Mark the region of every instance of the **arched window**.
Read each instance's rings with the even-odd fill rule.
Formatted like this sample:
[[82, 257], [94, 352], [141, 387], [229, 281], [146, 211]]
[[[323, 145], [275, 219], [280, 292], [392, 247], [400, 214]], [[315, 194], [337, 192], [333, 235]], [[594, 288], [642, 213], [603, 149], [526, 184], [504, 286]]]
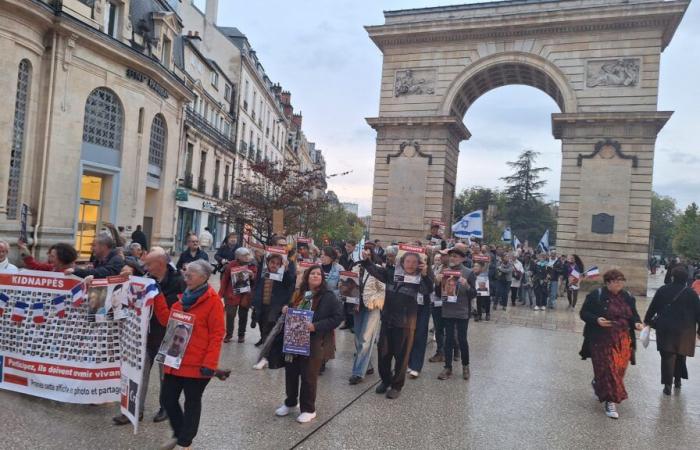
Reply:
[[16, 219], [20, 197], [21, 177], [21, 172], [26, 130], [29, 95], [31, 76], [31, 64], [28, 60], [24, 59], [19, 63], [15, 106], [15, 110], [13, 126], [13, 137], [11, 151], [8, 189], [7, 200], [7, 219]]
[[149, 165], [155, 166], [160, 169], [162, 169], [164, 160], [167, 142], [167, 128], [164, 116], [161, 114], [157, 114], [154, 118], [152, 122], [150, 135], [149, 158]]
[[96, 88], [89, 96], [86, 102], [85, 108], [83, 138], [83, 142], [118, 151], [121, 151], [123, 129], [124, 115], [122, 106], [116, 94], [110, 90], [103, 88]]

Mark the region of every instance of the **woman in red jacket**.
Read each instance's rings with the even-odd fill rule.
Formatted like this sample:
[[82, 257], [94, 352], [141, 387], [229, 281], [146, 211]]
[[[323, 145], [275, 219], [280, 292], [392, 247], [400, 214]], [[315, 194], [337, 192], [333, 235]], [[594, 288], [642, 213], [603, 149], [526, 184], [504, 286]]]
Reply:
[[[200, 419], [203, 393], [211, 378], [219, 374], [217, 370], [222, 342], [225, 332], [223, 303], [217, 293], [208, 283], [212, 268], [207, 261], [198, 260], [189, 263], [184, 274], [186, 289], [179, 301], [172, 306], [170, 314], [181, 312], [194, 316], [193, 325], [190, 330], [185, 331], [190, 337], [176, 343], [174, 337], [180, 330], [176, 330], [171, 337], [173, 349], [177, 344], [182, 355], [179, 368], [164, 366], [164, 380], [162, 386], [162, 398], [175, 438], [162, 448], [172, 449], [177, 445], [184, 448], [189, 447], [197, 433]], [[163, 309], [162, 302], [158, 302], [156, 313], [160, 322], [164, 322], [167, 309]], [[185, 396], [185, 410], [180, 407], [179, 398], [183, 391]]]
[[238, 342], [243, 343], [245, 339], [245, 335], [249, 308], [251, 304], [251, 297], [257, 272], [257, 266], [253, 261], [253, 256], [251, 251], [243, 247], [239, 247], [235, 252], [235, 260], [228, 263], [225, 268], [222, 276], [219, 294], [224, 300], [225, 304], [226, 320], [226, 335], [223, 342], [227, 343], [230, 342], [233, 336], [236, 315], [238, 314]]

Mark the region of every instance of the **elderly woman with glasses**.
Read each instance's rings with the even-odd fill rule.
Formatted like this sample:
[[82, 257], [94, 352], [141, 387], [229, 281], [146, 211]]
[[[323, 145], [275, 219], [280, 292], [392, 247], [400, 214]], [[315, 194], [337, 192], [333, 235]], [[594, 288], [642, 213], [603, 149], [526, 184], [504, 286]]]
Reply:
[[635, 329], [639, 330], [643, 328], [635, 303], [635, 298], [624, 289], [625, 278], [622, 272], [613, 269], [606, 272], [603, 277], [604, 287], [594, 290], [587, 296], [580, 312], [581, 319], [585, 322], [583, 347], [580, 353], [582, 360], [591, 357], [594, 371], [593, 388], [600, 402], [604, 402], [605, 414], [614, 419], [620, 418], [615, 405], [628, 398], [624, 383], [624, 376], [629, 363], [635, 364], [634, 352], [636, 348], [636, 340]]
[[[171, 335], [172, 342], [169, 346], [181, 356], [179, 368], [165, 366], [162, 388], [162, 400], [173, 431], [173, 439], [161, 448], [173, 449], [176, 445], [185, 448], [190, 447], [197, 433], [201, 414], [203, 393], [213, 375], [222, 378], [218, 365], [222, 342], [225, 334], [224, 307], [220, 297], [208, 281], [214, 268], [206, 261], [198, 260], [188, 263], [185, 267], [184, 277], [186, 289], [178, 301], [170, 308], [172, 312], [183, 312], [193, 316], [193, 326], [188, 330], [166, 333], [166, 339]], [[167, 306], [163, 308], [164, 299], [155, 306], [159, 321], [163, 324], [167, 323]], [[183, 391], [185, 396], [184, 411], [181, 406], [179, 400]]]

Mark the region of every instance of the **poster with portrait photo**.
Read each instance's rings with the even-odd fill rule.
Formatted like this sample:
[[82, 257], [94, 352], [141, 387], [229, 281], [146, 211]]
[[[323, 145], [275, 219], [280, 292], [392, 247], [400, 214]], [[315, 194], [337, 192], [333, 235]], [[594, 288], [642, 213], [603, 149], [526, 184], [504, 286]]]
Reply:
[[487, 274], [479, 274], [476, 279], [476, 286], [477, 296], [482, 297], [486, 297], [490, 296], [490, 287], [489, 278]]
[[107, 318], [107, 302], [109, 290], [110, 287], [107, 279], [94, 279], [87, 291], [87, 310], [88, 320], [91, 322], [104, 322]]
[[338, 288], [342, 300], [349, 304], [358, 305], [360, 300], [359, 273], [350, 271], [341, 271]]
[[105, 303], [105, 308], [107, 312], [107, 317], [116, 320], [120, 320], [126, 318], [128, 315], [129, 295], [130, 285], [128, 276], [107, 277], [108, 286], [107, 299]]
[[156, 357], [156, 361], [172, 368], [179, 369], [191, 337], [194, 325], [195, 316], [181, 311], [172, 310], [170, 316], [165, 335], [158, 353]]
[[264, 269], [263, 270], [263, 278], [269, 279], [282, 282], [284, 276], [285, 268], [285, 264], [287, 261], [287, 250], [283, 247], [274, 247], [268, 246], [266, 248]]
[[309, 310], [305, 310], [293, 308], [288, 308], [285, 318], [283, 341], [283, 353], [306, 356], [310, 356], [310, 332], [308, 329], [308, 324], [312, 323], [314, 311]]
[[316, 265], [315, 263], [310, 261], [300, 261], [302, 262], [297, 262], [296, 267], [297, 276], [296, 277], [296, 288], [299, 288], [303, 280], [303, 276], [307, 269]]
[[419, 266], [426, 263], [427, 257], [424, 247], [401, 244], [400, 243], [397, 255], [394, 276], [394, 281], [413, 284], [420, 284], [421, 280], [421, 272]]
[[240, 294], [251, 293], [251, 273], [250, 269], [246, 266], [239, 266], [237, 267], [231, 268], [230, 273], [231, 280], [231, 284], [233, 288], [233, 293], [238, 295]]
[[309, 238], [300, 237], [296, 239], [296, 243], [297, 257], [296, 262], [308, 261], [313, 261], [313, 257], [310, 250], [313, 244], [313, 239]]
[[450, 303], [456, 303], [457, 299], [459, 284], [459, 280], [461, 276], [461, 272], [452, 270], [445, 270], [442, 272], [441, 291], [441, 298], [443, 302]]

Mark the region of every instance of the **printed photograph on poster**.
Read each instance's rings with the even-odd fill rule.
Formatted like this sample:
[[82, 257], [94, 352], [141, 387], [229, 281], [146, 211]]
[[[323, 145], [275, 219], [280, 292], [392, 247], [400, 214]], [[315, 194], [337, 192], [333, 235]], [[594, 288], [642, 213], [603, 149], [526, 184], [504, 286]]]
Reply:
[[479, 262], [485, 264], [489, 264], [491, 259], [488, 255], [484, 255], [480, 254], [478, 255], [474, 255], [472, 259], [473, 259], [473, 262]]
[[480, 274], [476, 279], [476, 285], [477, 296], [484, 297], [490, 296], [490, 286], [489, 279], [487, 274]]
[[127, 285], [121, 283], [109, 287], [108, 295], [109, 301], [107, 304], [108, 308], [108, 314], [111, 310], [111, 315], [114, 320], [120, 320], [126, 318], [128, 314], [128, 296], [127, 298], [128, 290]]
[[310, 356], [310, 332], [307, 325], [312, 322], [314, 313], [310, 310], [304, 310], [293, 308], [288, 308], [285, 320], [283, 340], [283, 353], [301, 355], [306, 356]]
[[245, 266], [238, 266], [240, 267], [235, 267], [230, 270], [231, 282], [233, 289], [233, 294], [242, 294], [251, 292], [251, 272], [249, 268]]
[[177, 369], [179, 368], [191, 337], [195, 316], [181, 311], [172, 311], [167, 325], [166, 332], [157, 356], [156, 360], [165, 365]]
[[415, 284], [420, 284], [421, 278], [420, 264], [425, 264], [427, 260], [427, 256], [423, 247], [400, 244], [398, 250], [394, 275], [394, 281]]
[[359, 274], [351, 271], [340, 271], [340, 278], [338, 287], [341, 299], [350, 304], [359, 304], [360, 297]]
[[105, 279], [92, 280], [93, 281], [87, 292], [88, 318], [92, 321], [102, 321], [106, 320], [107, 308], [106, 303], [108, 296], [109, 286]]
[[287, 261], [287, 250], [283, 247], [267, 247], [265, 257], [265, 265], [263, 273], [263, 278], [268, 278], [275, 281], [282, 281], [285, 270], [285, 264]]
[[308, 261], [313, 261], [313, 258], [311, 254], [310, 249], [313, 244], [313, 239], [300, 237], [296, 239], [297, 262]]
[[441, 298], [443, 302], [452, 303], [456, 303], [458, 294], [459, 280], [461, 276], [461, 271], [445, 270], [442, 272], [441, 291]]
[[307, 270], [317, 264], [313, 262], [307, 261], [300, 261], [302, 262], [297, 262], [296, 267], [296, 288], [299, 288], [303, 280], [303, 276], [306, 271]]

